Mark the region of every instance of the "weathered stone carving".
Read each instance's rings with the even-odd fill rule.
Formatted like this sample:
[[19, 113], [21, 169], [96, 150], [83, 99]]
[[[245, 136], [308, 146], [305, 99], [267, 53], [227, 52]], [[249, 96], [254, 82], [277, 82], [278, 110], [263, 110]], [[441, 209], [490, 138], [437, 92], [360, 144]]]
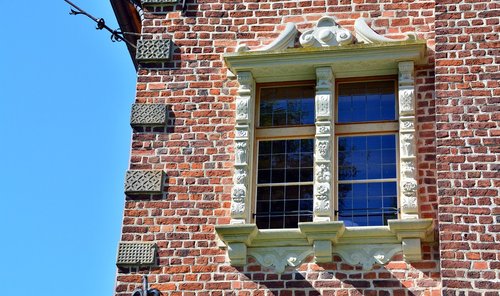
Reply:
[[392, 39], [382, 36], [369, 27], [365, 18], [359, 17], [355, 22], [354, 26], [355, 30], [356, 38], [359, 42], [368, 43], [368, 44], [372, 43], [387, 42], [395, 42], [407, 40], [416, 40], [416, 35], [414, 32], [406, 33], [407, 37], [403, 39]]
[[400, 133], [401, 140], [401, 156], [404, 157], [414, 156], [415, 149], [414, 148], [414, 133]]
[[415, 169], [414, 159], [408, 159], [406, 160], [401, 160], [401, 172], [403, 177], [406, 178], [413, 179], [415, 178], [415, 174], [416, 168]]
[[141, 39], [137, 41], [136, 61], [141, 62], [157, 62], [166, 61], [170, 59], [171, 49], [171, 39]]
[[401, 130], [410, 131], [415, 129], [414, 122], [414, 116], [410, 116], [412, 117], [400, 117], [400, 128]]
[[316, 128], [316, 133], [318, 134], [322, 134], [327, 136], [331, 133], [331, 129], [330, 125], [317, 125]]
[[348, 264], [353, 265], [362, 265], [364, 270], [370, 270], [374, 264], [384, 264], [388, 262], [395, 254], [402, 251], [402, 248], [400, 244], [378, 244], [376, 245], [338, 245], [334, 246], [333, 252], [339, 254]]
[[241, 168], [236, 168], [234, 174], [234, 183], [237, 184], [241, 184], [245, 185], [246, 184], [247, 174], [246, 170]]
[[148, 266], [155, 265], [156, 261], [156, 244], [152, 242], [127, 242], [121, 241], [119, 244], [117, 259], [116, 265], [120, 267], [133, 266]]
[[236, 144], [236, 163], [239, 164], [246, 164], [247, 162], [247, 142], [245, 141], [237, 141]]
[[319, 95], [317, 96], [316, 97], [316, 108], [317, 116], [322, 117], [330, 117], [330, 111], [331, 107], [330, 106], [331, 104], [329, 95]]
[[400, 89], [399, 92], [399, 98], [400, 114], [403, 115], [410, 114], [414, 114], [414, 92], [413, 88], [409, 89], [410, 88], [406, 88], [404, 89]]
[[262, 266], [274, 269], [276, 272], [280, 274], [284, 272], [287, 266], [298, 267], [302, 262], [305, 259], [310, 255], [313, 254], [313, 249], [310, 247], [282, 247], [278, 248], [252, 248], [248, 249], [248, 254], [256, 259]]
[[399, 71], [399, 75], [398, 82], [400, 86], [403, 85], [414, 85], [414, 79], [413, 75], [414, 67], [414, 62], [410, 61], [406, 62], [400, 62], [398, 65]]
[[163, 178], [164, 174], [163, 171], [157, 170], [148, 171], [146, 170], [130, 170], [126, 172], [125, 187], [125, 193], [129, 195], [134, 194], [157, 193], [162, 193], [163, 182]]
[[330, 153], [329, 141], [327, 140], [318, 140], [317, 143], [317, 153], [324, 159], [329, 159], [329, 151]]
[[329, 165], [325, 164], [320, 164], [317, 166], [316, 173], [316, 181], [319, 182], [329, 182], [331, 179], [331, 174]]
[[317, 23], [315, 28], [307, 31], [302, 34], [299, 39], [300, 44], [304, 47], [318, 47], [339, 46], [344, 45], [351, 44], [353, 37], [350, 31], [342, 28], [338, 25], [332, 17], [325, 16], [320, 19]]
[[133, 126], [139, 126], [143, 125], [150, 126], [162, 126], [166, 124], [166, 118], [167, 110], [166, 105], [162, 104], [133, 104], [132, 107], [130, 124]]
[[256, 52], [266, 52], [279, 50], [283, 50], [290, 47], [294, 46], [296, 36], [298, 32], [294, 23], [287, 23], [287, 24], [283, 32], [271, 43], [263, 47], [251, 50], [246, 44], [242, 44], [237, 47], [236, 52], [245, 52], [249, 51]]
[[245, 185], [238, 184], [233, 186], [232, 195], [231, 214], [234, 215], [240, 215], [244, 213], [245, 209], [245, 202], [247, 193], [247, 189]]

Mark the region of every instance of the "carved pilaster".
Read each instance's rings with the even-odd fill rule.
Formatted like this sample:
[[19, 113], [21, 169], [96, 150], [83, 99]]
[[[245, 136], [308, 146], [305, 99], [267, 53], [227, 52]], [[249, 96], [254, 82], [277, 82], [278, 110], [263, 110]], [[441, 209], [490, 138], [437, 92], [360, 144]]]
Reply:
[[331, 221], [333, 188], [332, 183], [332, 154], [334, 156], [332, 115], [334, 114], [333, 93], [333, 74], [330, 67], [316, 68], [316, 75], [317, 79], [315, 101], [316, 110], [315, 119], [316, 126], [314, 164], [315, 175], [314, 190], [314, 221]]
[[414, 66], [413, 62], [400, 62], [398, 80], [399, 88], [398, 92], [399, 110], [399, 119], [400, 123], [399, 136], [400, 162], [401, 166], [400, 173], [400, 201], [402, 216], [403, 219], [414, 218], [418, 218], [418, 204], [416, 172], [416, 141], [415, 118], [415, 101], [414, 78]]
[[236, 102], [235, 150], [235, 159], [233, 180], [234, 184], [232, 191], [231, 216], [231, 224], [247, 223], [250, 199], [252, 179], [249, 166], [252, 162], [253, 135], [252, 135], [254, 118], [254, 81], [251, 72], [239, 72], [237, 78], [240, 85]]

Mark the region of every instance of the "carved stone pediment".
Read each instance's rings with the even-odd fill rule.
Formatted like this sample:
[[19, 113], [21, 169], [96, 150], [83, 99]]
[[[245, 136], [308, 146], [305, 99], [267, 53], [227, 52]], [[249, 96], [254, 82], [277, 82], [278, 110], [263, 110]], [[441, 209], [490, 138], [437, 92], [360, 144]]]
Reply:
[[353, 37], [350, 31], [342, 28], [335, 22], [334, 18], [330, 17], [322, 17], [317, 23], [315, 28], [307, 31], [302, 34], [299, 39], [300, 43], [303, 47], [322, 47], [337, 46], [351, 44], [353, 41]]

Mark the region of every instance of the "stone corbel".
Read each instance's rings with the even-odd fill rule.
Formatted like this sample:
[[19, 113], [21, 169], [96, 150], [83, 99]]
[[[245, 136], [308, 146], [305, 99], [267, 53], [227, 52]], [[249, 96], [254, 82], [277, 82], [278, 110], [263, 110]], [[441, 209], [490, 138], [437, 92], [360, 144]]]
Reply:
[[406, 33], [407, 37], [403, 39], [392, 39], [382, 36], [369, 27], [367, 23], [367, 19], [360, 17], [355, 22], [354, 26], [355, 30], [356, 38], [359, 42], [361, 42], [369, 44], [373, 43], [392, 42], [397, 42], [409, 40], [416, 40], [416, 35], [414, 32]]
[[405, 220], [389, 220], [388, 224], [390, 231], [397, 235], [398, 240], [402, 242], [402, 245], [404, 260], [408, 262], [417, 261], [422, 259], [421, 246], [421, 242], [430, 242], [434, 240], [433, 230], [434, 228], [434, 224], [433, 219], [409, 219]]
[[252, 240], [254, 239], [258, 232], [257, 226], [254, 224], [235, 224], [231, 225], [219, 225], [215, 226], [216, 231], [220, 239], [224, 241], [227, 246], [228, 250], [228, 254], [229, 260], [231, 265], [237, 266], [241, 266], [246, 264], [247, 251], [247, 246], [251, 245]]
[[331, 222], [307, 222], [299, 223], [299, 228], [302, 233], [306, 235], [308, 242], [313, 245], [313, 248], [316, 262], [321, 263], [330, 262], [332, 254], [332, 243], [337, 243], [339, 239], [343, 234], [345, 230], [344, 222], [340, 221], [335, 221]]

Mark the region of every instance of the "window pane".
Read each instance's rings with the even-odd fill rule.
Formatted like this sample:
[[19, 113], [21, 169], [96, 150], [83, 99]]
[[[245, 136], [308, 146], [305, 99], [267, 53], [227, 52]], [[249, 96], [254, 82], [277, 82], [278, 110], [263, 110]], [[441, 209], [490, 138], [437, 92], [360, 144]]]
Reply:
[[338, 181], [345, 181], [396, 178], [396, 136], [394, 134], [390, 135], [360, 136], [338, 137]]
[[299, 220], [303, 222], [312, 220], [313, 198], [313, 185], [292, 185], [288, 186], [273, 186], [257, 187], [256, 222], [258, 227], [263, 229], [272, 228], [298, 228], [297, 224]]
[[299, 139], [295, 140], [287, 140], [259, 141], [258, 163], [257, 170], [257, 180], [258, 184], [280, 183], [299, 182], [309, 182], [313, 181], [313, 163], [314, 159], [311, 151], [314, 146], [314, 139]]
[[314, 104], [315, 90], [314, 85], [303, 85], [299, 86], [277, 87], [260, 88], [260, 113], [259, 124], [261, 127], [280, 126], [297, 125], [314, 124]]
[[339, 220], [344, 221], [346, 226], [368, 226], [387, 225], [387, 220], [397, 218], [397, 182], [382, 182], [378, 183], [338, 184], [338, 214]]
[[387, 81], [371, 81], [351, 83], [343, 83], [339, 84], [338, 105], [338, 113], [337, 122], [343, 123], [377, 121], [396, 120], [396, 106], [395, 85], [393, 80]]

